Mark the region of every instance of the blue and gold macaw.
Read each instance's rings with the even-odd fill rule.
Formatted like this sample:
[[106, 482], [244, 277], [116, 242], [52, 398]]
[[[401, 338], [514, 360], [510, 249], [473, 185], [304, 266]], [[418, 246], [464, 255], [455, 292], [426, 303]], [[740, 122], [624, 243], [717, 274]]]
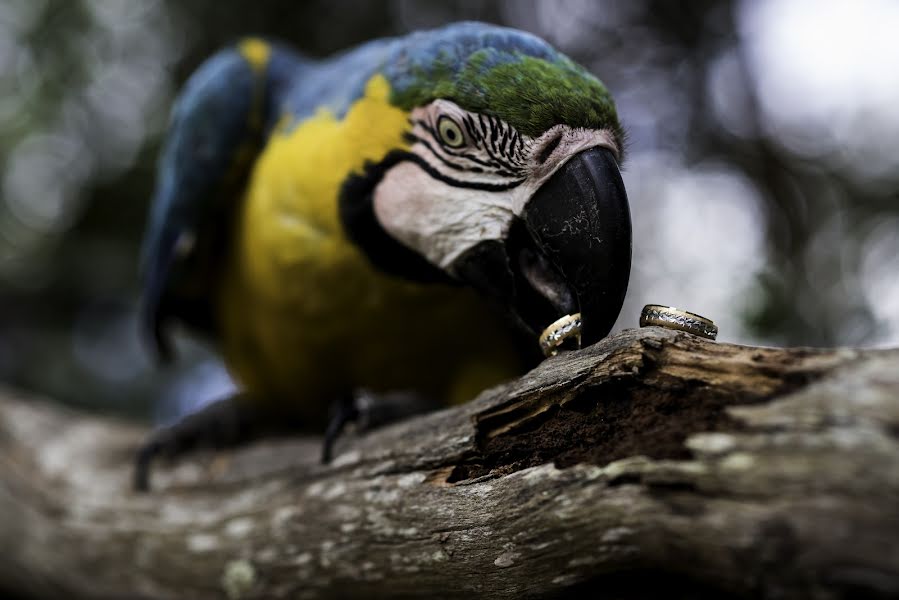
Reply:
[[[310, 61], [281, 46], [250, 38], [211, 57], [189, 80], [176, 105], [159, 169], [159, 178], [143, 252], [145, 321], [163, 355], [169, 354], [166, 326], [177, 321], [211, 340], [243, 391], [236, 402], [316, 426], [327, 421], [328, 407], [362, 387], [377, 392], [408, 389], [443, 402], [465, 401], [486, 387], [520, 373], [538, 360], [537, 334], [564, 314], [581, 313], [581, 344], [591, 344], [608, 334], [621, 308], [630, 270], [631, 236], [628, 202], [619, 172], [623, 135], [611, 96], [599, 80], [541, 40], [524, 32], [477, 23], [462, 23], [402, 37], [375, 41], [323, 61]], [[157, 454], [189, 444], [157, 433], [142, 453], [143, 468]]]

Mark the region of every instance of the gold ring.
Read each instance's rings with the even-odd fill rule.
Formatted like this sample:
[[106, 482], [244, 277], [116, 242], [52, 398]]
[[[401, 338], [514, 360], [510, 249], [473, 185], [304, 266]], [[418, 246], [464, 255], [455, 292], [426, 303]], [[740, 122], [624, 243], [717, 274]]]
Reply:
[[564, 316], [551, 324], [540, 334], [539, 339], [540, 347], [546, 357], [555, 355], [558, 351], [559, 347], [567, 340], [573, 337], [577, 338], [578, 345], [580, 345], [581, 333], [582, 326], [581, 319], [581, 313], [576, 313]]
[[709, 339], [715, 340], [718, 333], [718, 327], [711, 320], [694, 313], [667, 306], [649, 304], [643, 308], [639, 321], [640, 327], [657, 326], [683, 331]]

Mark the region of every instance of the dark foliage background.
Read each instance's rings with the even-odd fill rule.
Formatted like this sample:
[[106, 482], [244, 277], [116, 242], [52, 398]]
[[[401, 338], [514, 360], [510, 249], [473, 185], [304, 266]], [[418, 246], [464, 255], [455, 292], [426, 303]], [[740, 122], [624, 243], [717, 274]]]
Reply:
[[672, 304], [708, 315], [720, 323], [722, 340], [780, 345], [882, 345], [899, 343], [899, 92], [895, 58], [899, 55], [899, 6], [887, 0], [857, 2], [789, 0], [670, 3], [661, 0], [469, 1], [349, 0], [240, 2], [233, 0], [3, 0], [0, 11], [0, 381], [92, 409], [164, 421], [229, 388], [222, 368], [204, 349], [185, 341], [186, 358], [178, 367], [157, 372], [136, 333], [137, 252], [153, 182], [155, 158], [175, 91], [201, 60], [221, 46], [252, 32], [280, 38], [317, 57], [366, 40], [463, 19], [485, 20], [528, 30], [543, 36], [595, 72], [613, 92], [631, 139], [625, 172], [635, 225], [635, 273], [618, 328], [636, 326], [639, 309], [647, 302]]

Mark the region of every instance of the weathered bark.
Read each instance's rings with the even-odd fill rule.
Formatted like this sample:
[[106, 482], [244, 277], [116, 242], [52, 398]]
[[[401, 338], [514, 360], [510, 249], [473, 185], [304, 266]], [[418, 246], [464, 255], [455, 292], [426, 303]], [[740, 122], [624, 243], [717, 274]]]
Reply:
[[637, 597], [662, 589], [666, 597], [847, 597], [899, 596], [899, 350], [862, 351], [752, 348], [709, 342], [684, 334], [653, 328], [625, 331], [583, 351], [559, 355], [517, 381], [484, 393], [474, 402], [343, 441], [331, 467], [317, 464], [317, 440], [265, 441], [239, 451], [206, 454], [172, 468], [157, 468], [151, 494], [130, 491], [130, 456], [145, 431], [6, 395], [0, 403], [0, 588], [45, 597], [262, 598], [480, 595], [489, 598], [554, 595], [587, 590], [613, 597]]

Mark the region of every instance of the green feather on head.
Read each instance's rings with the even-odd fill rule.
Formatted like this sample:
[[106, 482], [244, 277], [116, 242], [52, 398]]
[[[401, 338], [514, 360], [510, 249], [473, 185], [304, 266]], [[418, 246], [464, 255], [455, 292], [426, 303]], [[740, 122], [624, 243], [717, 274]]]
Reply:
[[466, 23], [442, 30], [436, 41], [431, 35], [392, 56], [385, 72], [393, 86], [392, 103], [407, 110], [439, 98], [451, 100], [467, 110], [497, 117], [512, 125], [522, 134], [535, 137], [556, 125], [612, 130], [620, 143], [623, 133], [611, 95], [602, 82], [583, 68], [536, 37], [518, 31], [487, 28], [481, 24]]

